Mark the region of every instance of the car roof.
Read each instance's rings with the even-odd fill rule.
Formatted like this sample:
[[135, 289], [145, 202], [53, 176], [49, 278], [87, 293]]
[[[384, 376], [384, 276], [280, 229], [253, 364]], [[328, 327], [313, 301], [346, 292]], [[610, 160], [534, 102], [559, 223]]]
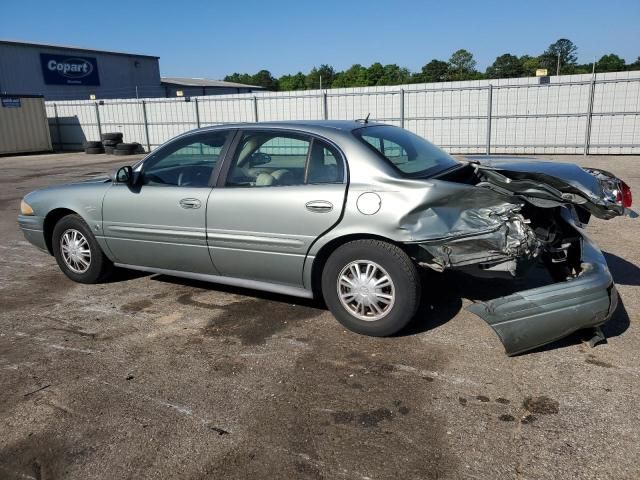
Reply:
[[198, 129], [194, 131], [212, 130], [224, 128], [266, 128], [289, 129], [312, 133], [322, 133], [323, 131], [327, 133], [338, 130], [344, 132], [348, 132], [368, 126], [378, 126], [386, 124], [372, 122], [366, 122], [363, 120], [298, 120], [296, 121], [274, 121], [266, 122], [226, 124]]

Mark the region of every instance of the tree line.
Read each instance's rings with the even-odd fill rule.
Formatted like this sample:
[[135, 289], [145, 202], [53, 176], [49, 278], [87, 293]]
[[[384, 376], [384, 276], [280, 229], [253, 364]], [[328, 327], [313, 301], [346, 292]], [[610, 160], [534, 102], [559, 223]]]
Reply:
[[[344, 71], [336, 71], [332, 66], [325, 64], [312, 68], [309, 73], [286, 74], [276, 79], [268, 70], [261, 70], [255, 74], [241, 73], [234, 73], [225, 77], [225, 81], [259, 86], [275, 91], [307, 90], [312, 89], [375, 86], [499, 78], [511, 78], [535, 76], [537, 69], [547, 69], [549, 75], [588, 73], [593, 72], [593, 63], [579, 64], [577, 56], [577, 46], [568, 39], [559, 39], [538, 56], [523, 55], [519, 57], [509, 53], [498, 56], [492, 64], [483, 72], [479, 71], [472, 53], [464, 49], [460, 49], [452, 54], [448, 61], [434, 59], [424, 65], [419, 72], [412, 72], [408, 69], [394, 64], [381, 65], [378, 61], [367, 67], [356, 63]], [[595, 73], [631, 70], [640, 70], [640, 57], [630, 64], [616, 54], [603, 55], [595, 64]]]

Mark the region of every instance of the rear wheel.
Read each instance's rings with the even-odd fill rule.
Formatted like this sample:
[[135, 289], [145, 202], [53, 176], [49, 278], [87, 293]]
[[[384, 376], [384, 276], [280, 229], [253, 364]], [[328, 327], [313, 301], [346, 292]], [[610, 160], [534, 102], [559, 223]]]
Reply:
[[415, 265], [402, 249], [392, 244], [377, 240], [357, 240], [343, 245], [333, 252], [325, 264], [322, 276], [322, 289], [325, 302], [336, 318], [347, 328], [358, 333], [373, 336], [387, 336], [396, 333], [406, 326], [415, 314], [419, 305], [421, 287], [419, 274]]
[[59, 266], [66, 276], [77, 282], [84, 283], [98, 283], [106, 279], [113, 269], [113, 263], [105, 256], [88, 226], [79, 215], [68, 215], [59, 220], [53, 230], [52, 244], [54, 255]]

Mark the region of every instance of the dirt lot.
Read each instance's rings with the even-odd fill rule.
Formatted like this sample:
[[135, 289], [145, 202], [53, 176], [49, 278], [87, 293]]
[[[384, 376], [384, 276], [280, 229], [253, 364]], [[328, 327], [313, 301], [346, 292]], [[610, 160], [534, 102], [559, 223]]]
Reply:
[[[605, 328], [609, 343], [590, 349], [580, 334], [532, 353], [508, 359], [497, 337], [481, 320], [463, 309], [473, 300], [504, 294], [511, 286], [501, 281], [476, 281], [455, 274], [428, 275], [419, 320], [402, 336], [380, 340], [346, 332], [319, 303], [155, 275], [122, 274], [110, 284], [88, 286], [71, 283], [58, 269], [53, 258], [28, 245], [17, 228], [16, 215], [22, 195], [41, 186], [83, 179], [110, 170], [124, 160], [120, 157], [57, 154], [0, 159], [0, 479], [171, 478], [355, 478], [359, 479], [460, 478], [640, 478], [640, 372], [637, 353], [640, 348], [640, 221], [626, 218], [593, 222], [589, 229], [605, 252], [623, 300], [614, 318]], [[640, 198], [640, 157], [566, 157], [562, 159], [605, 168], [625, 178]]]

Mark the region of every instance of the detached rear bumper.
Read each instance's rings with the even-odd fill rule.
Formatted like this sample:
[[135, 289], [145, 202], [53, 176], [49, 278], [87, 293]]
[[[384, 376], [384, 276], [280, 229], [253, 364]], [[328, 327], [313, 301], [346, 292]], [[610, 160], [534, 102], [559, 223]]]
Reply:
[[577, 277], [570, 280], [524, 291], [489, 301], [476, 303], [467, 308], [487, 322], [499, 336], [508, 355], [514, 355], [549, 343], [564, 337], [578, 330], [601, 325], [609, 319], [617, 307], [618, 295], [603, 254], [582, 231], [583, 236], [582, 249], [582, 273]]

